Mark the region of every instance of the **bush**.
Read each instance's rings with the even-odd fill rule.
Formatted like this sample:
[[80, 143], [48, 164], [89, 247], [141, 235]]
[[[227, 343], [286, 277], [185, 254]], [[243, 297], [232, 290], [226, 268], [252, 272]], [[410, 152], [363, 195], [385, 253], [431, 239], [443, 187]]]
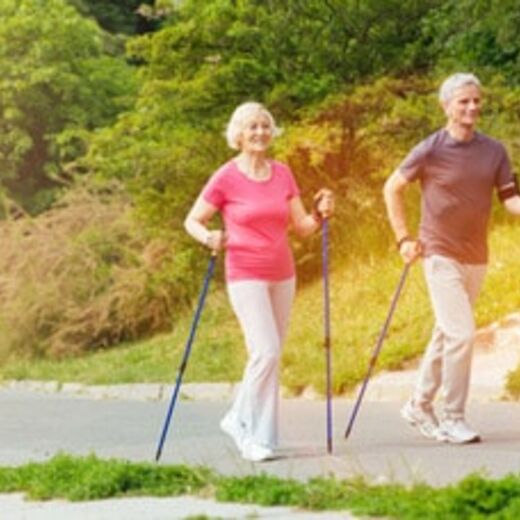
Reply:
[[166, 243], [159, 240], [148, 239], [140, 232], [132, 218], [131, 206], [123, 190], [115, 184], [109, 189], [102, 190], [79, 186], [67, 193], [60, 203], [51, 210], [35, 218], [26, 217], [0, 223], [0, 237], [3, 247], [3, 254], [0, 259], [0, 328], [4, 350], [27, 355], [62, 356], [111, 345], [166, 329], [170, 326], [173, 305], [185, 300], [187, 288], [162, 272], [165, 266], [175, 261], [184, 262], [181, 254], [177, 260]]

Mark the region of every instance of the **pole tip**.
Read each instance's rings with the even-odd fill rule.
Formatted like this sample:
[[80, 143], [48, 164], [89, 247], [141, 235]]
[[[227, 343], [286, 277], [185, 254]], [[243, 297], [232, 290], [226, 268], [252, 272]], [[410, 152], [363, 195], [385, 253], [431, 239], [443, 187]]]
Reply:
[[332, 448], [332, 444], [329, 443], [327, 447], [327, 452], [329, 455], [332, 454], [333, 449]]

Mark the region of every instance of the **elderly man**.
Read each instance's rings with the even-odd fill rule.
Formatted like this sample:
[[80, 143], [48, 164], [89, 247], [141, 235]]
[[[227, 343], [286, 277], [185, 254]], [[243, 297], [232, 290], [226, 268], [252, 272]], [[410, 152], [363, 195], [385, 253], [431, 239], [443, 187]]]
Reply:
[[[395, 235], [399, 252], [405, 262], [410, 263], [424, 256], [424, 270], [435, 319], [433, 333], [424, 355], [413, 395], [401, 410], [401, 416], [428, 438], [455, 443], [479, 442], [481, 436], [465, 422], [465, 406], [468, 394], [475, 323], [472, 310], [485, 274], [488, 257], [487, 242], [487, 227], [492, 205], [492, 194], [495, 189], [499, 198], [509, 212], [520, 216], [520, 197], [507, 153], [501, 143], [475, 130], [481, 109], [482, 95], [480, 82], [473, 74], [457, 73], [446, 79], [440, 88], [439, 99], [447, 118], [447, 125], [426, 138], [414, 148], [385, 183], [384, 196], [390, 223]], [[419, 239], [411, 236], [406, 220], [404, 196], [407, 187], [414, 181], [419, 181], [422, 195]], [[434, 413], [433, 402], [437, 391], [442, 384], [444, 394], [443, 417], [440, 423]]]

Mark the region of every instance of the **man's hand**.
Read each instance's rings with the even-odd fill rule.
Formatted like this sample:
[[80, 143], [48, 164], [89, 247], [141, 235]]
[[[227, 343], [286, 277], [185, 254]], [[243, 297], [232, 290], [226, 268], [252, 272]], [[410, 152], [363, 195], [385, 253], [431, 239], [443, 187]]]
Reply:
[[401, 241], [399, 247], [399, 252], [405, 263], [410, 264], [412, 263], [422, 256], [422, 245], [420, 241], [415, 239], [407, 238]]

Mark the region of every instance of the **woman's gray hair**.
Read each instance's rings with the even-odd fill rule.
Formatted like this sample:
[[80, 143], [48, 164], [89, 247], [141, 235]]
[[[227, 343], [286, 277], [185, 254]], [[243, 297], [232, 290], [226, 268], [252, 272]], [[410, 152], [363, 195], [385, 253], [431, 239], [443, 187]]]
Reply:
[[480, 89], [481, 89], [481, 84], [478, 78], [474, 74], [470, 73], [455, 73], [447, 78], [442, 84], [439, 90], [439, 99], [441, 103], [446, 103], [450, 101], [454, 94], [456, 90], [466, 85], [474, 85]]
[[272, 131], [273, 137], [277, 136], [281, 134], [281, 129], [277, 127], [273, 116], [261, 103], [255, 102], [245, 102], [237, 107], [234, 111], [228, 123], [225, 134], [226, 139], [229, 147], [235, 150], [240, 150], [240, 138], [245, 126], [246, 121], [253, 115], [259, 112], [269, 120]]

